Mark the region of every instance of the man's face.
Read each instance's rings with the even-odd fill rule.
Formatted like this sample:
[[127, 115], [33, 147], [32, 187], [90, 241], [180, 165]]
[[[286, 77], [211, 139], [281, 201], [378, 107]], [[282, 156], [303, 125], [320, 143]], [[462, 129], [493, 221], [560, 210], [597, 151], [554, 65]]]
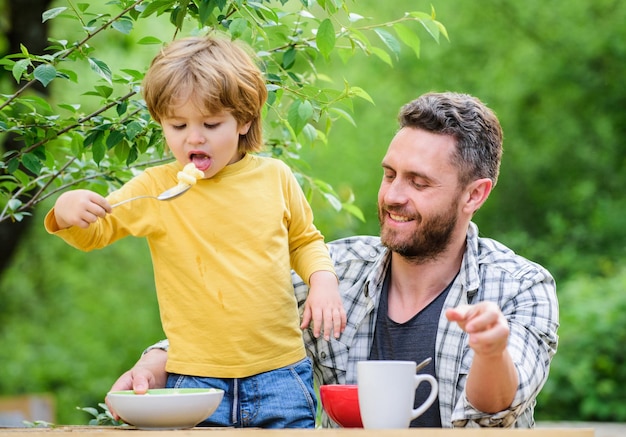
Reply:
[[378, 196], [378, 210], [382, 243], [391, 250], [416, 262], [429, 261], [446, 249], [454, 234], [458, 219], [461, 192], [458, 182], [458, 170], [451, 164], [451, 158], [455, 145], [455, 140], [452, 136], [433, 134], [416, 128], [402, 128], [392, 141], [382, 163], [384, 173]]

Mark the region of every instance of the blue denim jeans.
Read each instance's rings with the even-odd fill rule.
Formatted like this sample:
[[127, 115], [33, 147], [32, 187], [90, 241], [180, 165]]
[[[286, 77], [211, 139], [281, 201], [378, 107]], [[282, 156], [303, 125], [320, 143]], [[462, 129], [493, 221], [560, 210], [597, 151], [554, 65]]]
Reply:
[[224, 390], [224, 398], [215, 412], [198, 426], [258, 427], [263, 428], [315, 428], [317, 398], [314, 390], [312, 366], [309, 357], [285, 367], [244, 378], [222, 378], [200, 377], [170, 374], [167, 381], [167, 388], [215, 388]]

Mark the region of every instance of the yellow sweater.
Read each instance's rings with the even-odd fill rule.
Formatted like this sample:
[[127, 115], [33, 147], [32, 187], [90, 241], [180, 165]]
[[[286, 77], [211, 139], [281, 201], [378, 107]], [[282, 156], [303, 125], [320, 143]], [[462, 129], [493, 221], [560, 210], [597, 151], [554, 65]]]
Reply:
[[[137, 200], [115, 208], [111, 214], [85, 229], [74, 227], [59, 231], [52, 209], [45, 218], [46, 230], [64, 239], [68, 244], [85, 251], [101, 248], [129, 235], [146, 238], [150, 247], [163, 329], [170, 342], [167, 370], [172, 373], [228, 378], [249, 376], [288, 365], [305, 357], [298, 311], [290, 274], [291, 267], [304, 279], [319, 270], [334, 271], [323, 237], [313, 224], [312, 212], [294, 176], [284, 163], [276, 159], [247, 155], [240, 161], [226, 167], [213, 178], [199, 180], [187, 193], [171, 201], [148, 199]], [[148, 169], [108, 196], [111, 203], [140, 194], [157, 194], [176, 185], [180, 163], [171, 163]]]

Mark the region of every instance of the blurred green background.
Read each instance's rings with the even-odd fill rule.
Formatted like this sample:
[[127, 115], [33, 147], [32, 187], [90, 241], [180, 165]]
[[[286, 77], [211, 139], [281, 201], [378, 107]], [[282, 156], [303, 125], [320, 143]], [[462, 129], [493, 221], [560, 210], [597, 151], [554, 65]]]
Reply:
[[[497, 112], [505, 133], [505, 149], [500, 179], [492, 195], [475, 219], [483, 235], [498, 239], [521, 254], [546, 266], [556, 277], [561, 310], [560, 344], [548, 382], [538, 400], [536, 419], [626, 421], [626, 268], [626, 196], [626, 83], [626, 2], [619, 0], [552, 0], [484, 0], [476, 2], [452, 0], [358, 1], [359, 14], [374, 16], [378, 22], [398, 16], [404, 10], [430, 10], [431, 4], [451, 37], [437, 45], [424, 34], [419, 61], [408, 50], [391, 68], [375, 58], [358, 58], [343, 66], [335, 60], [325, 71], [336, 83], [345, 80], [368, 91], [376, 105], [358, 100], [355, 105], [356, 127], [346, 122], [335, 125], [327, 146], [301, 152], [315, 175], [331, 183], [339, 193], [355, 192], [355, 202], [365, 213], [366, 222], [330, 210], [321, 198], [312, 200], [318, 226], [329, 240], [355, 234], [377, 234], [376, 195], [381, 176], [380, 161], [397, 127], [396, 116], [401, 105], [425, 92], [450, 90], [475, 94]], [[36, 221], [10, 267], [0, 279], [0, 395], [53, 392], [56, 400], [57, 424], [86, 423], [91, 417], [76, 407], [97, 406], [115, 379], [135, 362], [144, 347], [162, 338], [148, 252], [144, 241], [130, 239], [98, 252], [84, 254], [47, 235], [40, 224], [49, 204], [40, 209]], [[128, 37], [110, 41], [110, 62], [147, 63], [153, 54], [140, 52]], [[52, 88], [52, 99], [60, 99], [76, 90]], [[60, 39], [65, 29], [52, 28], [51, 33]]]

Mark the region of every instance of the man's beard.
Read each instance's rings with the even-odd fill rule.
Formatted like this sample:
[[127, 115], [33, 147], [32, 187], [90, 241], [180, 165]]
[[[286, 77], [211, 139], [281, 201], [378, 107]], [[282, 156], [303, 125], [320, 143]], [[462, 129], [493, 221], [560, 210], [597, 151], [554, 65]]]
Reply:
[[378, 213], [381, 232], [381, 243], [392, 251], [415, 263], [421, 263], [435, 259], [440, 254], [444, 252], [451, 240], [457, 221], [456, 209], [457, 205], [456, 201], [451, 204], [449, 209], [426, 219], [418, 213], [410, 217], [419, 225], [415, 233], [403, 238], [400, 233], [385, 227], [384, 218], [388, 212], [403, 214], [400, 210], [389, 209], [385, 210], [379, 205]]

